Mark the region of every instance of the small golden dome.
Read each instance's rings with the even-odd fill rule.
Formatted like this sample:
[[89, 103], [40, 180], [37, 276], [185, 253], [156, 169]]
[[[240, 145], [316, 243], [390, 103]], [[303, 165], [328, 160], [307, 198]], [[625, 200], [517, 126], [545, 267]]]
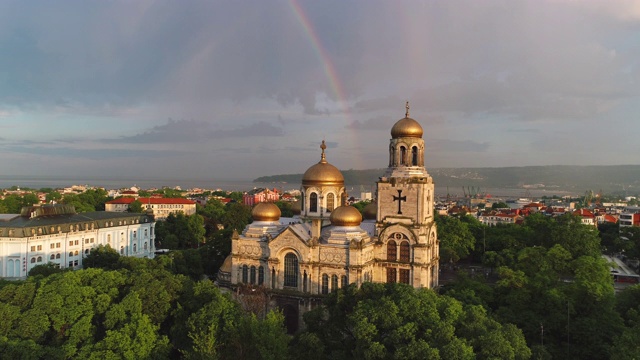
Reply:
[[252, 217], [254, 221], [277, 221], [280, 219], [281, 213], [280, 209], [276, 205], [272, 203], [261, 202], [256, 205], [255, 206], [252, 211]]
[[301, 203], [298, 199], [298, 201], [293, 202], [291, 206], [291, 209], [294, 215], [300, 215], [301, 213]]
[[420, 124], [415, 120], [409, 117], [409, 105], [407, 101], [406, 106], [406, 111], [405, 118], [398, 120], [394, 125], [391, 130], [391, 135], [393, 139], [404, 137], [413, 137], [422, 138], [423, 134], [423, 130]]
[[344, 178], [341, 172], [334, 166], [327, 162], [324, 151], [327, 148], [323, 139], [321, 146], [322, 153], [320, 162], [310, 167], [304, 174], [302, 180], [302, 185], [340, 185], [344, 186]]
[[365, 206], [363, 210], [364, 218], [368, 220], [375, 220], [377, 216], [377, 205], [374, 201]]
[[331, 212], [330, 219], [332, 226], [359, 226], [362, 221], [362, 216], [356, 208], [352, 206], [343, 206], [338, 207]]

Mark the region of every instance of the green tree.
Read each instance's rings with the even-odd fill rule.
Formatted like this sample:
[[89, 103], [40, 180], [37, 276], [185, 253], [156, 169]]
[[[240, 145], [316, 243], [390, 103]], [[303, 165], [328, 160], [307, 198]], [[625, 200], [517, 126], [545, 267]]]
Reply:
[[107, 270], [114, 270], [120, 268], [119, 264], [120, 256], [116, 250], [107, 245], [99, 245], [91, 250], [91, 252], [84, 258], [83, 263], [84, 268], [99, 268]]
[[145, 210], [141, 201], [137, 199], [130, 203], [129, 206], [128, 211], [132, 213], [143, 213], [146, 211]]
[[442, 262], [449, 263], [453, 263], [468, 256], [474, 247], [475, 239], [469, 229], [467, 224], [461, 221], [458, 218], [449, 216], [436, 216], [436, 222], [438, 227], [438, 231], [440, 243], [440, 257]]

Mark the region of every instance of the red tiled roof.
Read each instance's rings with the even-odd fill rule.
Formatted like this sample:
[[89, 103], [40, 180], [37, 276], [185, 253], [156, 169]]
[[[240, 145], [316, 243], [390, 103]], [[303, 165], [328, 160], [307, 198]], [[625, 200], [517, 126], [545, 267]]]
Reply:
[[[195, 204], [194, 201], [182, 198], [157, 198], [154, 197], [150, 198], [138, 198], [139, 201], [144, 204]], [[124, 197], [109, 201], [108, 200], [107, 204], [130, 204], [137, 199], [130, 197]]]

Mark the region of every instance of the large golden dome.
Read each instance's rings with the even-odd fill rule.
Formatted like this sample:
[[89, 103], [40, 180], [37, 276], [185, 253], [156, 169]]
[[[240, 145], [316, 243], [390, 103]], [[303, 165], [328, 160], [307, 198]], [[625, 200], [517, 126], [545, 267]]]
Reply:
[[321, 146], [322, 153], [320, 162], [310, 167], [304, 174], [302, 180], [302, 185], [339, 185], [344, 186], [344, 178], [341, 172], [337, 168], [326, 161], [326, 157], [324, 151], [327, 148], [323, 139]]
[[332, 226], [359, 226], [362, 221], [362, 216], [356, 208], [352, 206], [339, 206], [331, 212], [330, 219]]
[[391, 130], [391, 135], [393, 139], [404, 137], [413, 137], [422, 138], [423, 134], [423, 130], [421, 125], [415, 120], [409, 117], [409, 105], [407, 101], [406, 107], [406, 111], [405, 118], [398, 120], [394, 125]]
[[272, 203], [261, 202], [256, 205], [255, 206], [252, 211], [252, 217], [254, 221], [277, 221], [280, 219], [281, 213], [280, 209], [276, 205]]
[[364, 218], [368, 220], [375, 220], [377, 216], [377, 203], [373, 202], [366, 205], [363, 210]]

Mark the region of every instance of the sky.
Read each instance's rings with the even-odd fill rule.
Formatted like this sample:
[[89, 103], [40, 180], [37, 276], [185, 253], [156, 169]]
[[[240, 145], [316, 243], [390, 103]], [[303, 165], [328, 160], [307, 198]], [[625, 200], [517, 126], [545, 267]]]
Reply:
[[264, 175], [301, 173], [320, 160], [320, 141], [327, 140], [327, 160], [342, 170], [387, 167], [390, 127], [405, 114], [405, 101], [410, 101], [410, 114], [424, 129], [426, 168], [550, 165], [593, 165], [640, 164], [640, 1], [611, 0], [451, 1], [322, 0], [172, 1], [159, 0], [109, 1], [40, 1], [4, 0], [0, 2], [0, 175], [231, 180], [249, 180]]

